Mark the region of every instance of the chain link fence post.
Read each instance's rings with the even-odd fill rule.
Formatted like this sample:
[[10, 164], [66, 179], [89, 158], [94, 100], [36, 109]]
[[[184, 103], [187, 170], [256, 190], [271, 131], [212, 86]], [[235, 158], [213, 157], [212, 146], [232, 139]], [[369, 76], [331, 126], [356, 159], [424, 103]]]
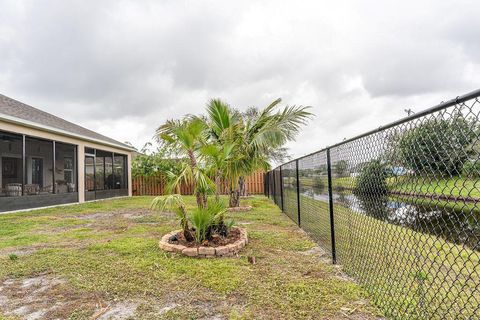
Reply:
[[299, 163], [298, 158], [296, 161], [295, 159], [296, 169], [296, 185], [297, 201], [297, 205], [298, 221], [298, 225], [300, 228], [301, 224], [301, 220], [300, 205], [300, 190], [299, 171]]
[[328, 186], [329, 209], [330, 217], [330, 231], [331, 235], [332, 257], [332, 264], [336, 264], [337, 261], [336, 256], [335, 233], [334, 220], [334, 208], [333, 204], [332, 171], [330, 151], [330, 148], [328, 148], [327, 151], [327, 164]]
[[280, 193], [281, 209], [283, 213], [284, 211], [284, 192], [283, 179], [282, 166], [280, 166]]
[[274, 203], [278, 206], [278, 204], [276, 202], [276, 177], [274, 169], [270, 172], [272, 172], [272, 191], [273, 199]]

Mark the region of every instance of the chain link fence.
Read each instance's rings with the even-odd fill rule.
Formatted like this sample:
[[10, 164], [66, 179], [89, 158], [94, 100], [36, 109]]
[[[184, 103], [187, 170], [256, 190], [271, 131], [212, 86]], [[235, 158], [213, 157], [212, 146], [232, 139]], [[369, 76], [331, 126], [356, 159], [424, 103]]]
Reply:
[[387, 317], [398, 319], [480, 319], [480, 89], [383, 127], [282, 165], [266, 174], [265, 193], [296, 223], [307, 232], [331, 255], [333, 262], [341, 264], [346, 272], [357, 279], [367, 290], [376, 304], [384, 310]]

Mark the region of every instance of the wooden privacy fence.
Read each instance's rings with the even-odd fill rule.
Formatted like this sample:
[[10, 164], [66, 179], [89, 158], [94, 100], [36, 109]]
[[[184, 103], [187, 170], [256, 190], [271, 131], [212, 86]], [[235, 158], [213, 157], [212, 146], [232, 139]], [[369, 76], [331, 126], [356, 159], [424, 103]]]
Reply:
[[[134, 196], [154, 195], [163, 195], [166, 193], [165, 189], [165, 179], [160, 175], [155, 176], [147, 177], [140, 176], [132, 178], [132, 188]], [[246, 177], [245, 182], [246, 190], [247, 194], [264, 194], [264, 172], [259, 171], [255, 173], [250, 176]], [[193, 194], [193, 187], [190, 185], [182, 184], [180, 189], [182, 195], [189, 195]], [[227, 193], [227, 188], [225, 188], [224, 193]]]

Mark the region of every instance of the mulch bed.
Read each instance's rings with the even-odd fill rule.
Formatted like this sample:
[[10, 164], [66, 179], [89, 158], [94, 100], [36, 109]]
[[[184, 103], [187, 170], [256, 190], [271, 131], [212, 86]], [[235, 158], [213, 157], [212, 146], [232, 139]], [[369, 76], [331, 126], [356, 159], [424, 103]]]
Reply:
[[234, 243], [241, 238], [241, 231], [237, 228], [232, 228], [229, 233], [227, 237], [222, 237], [218, 235], [213, 235], [212, 240], [205, 240], [202, 244], [198, 244], [193, 241], [190, 242], [186, 240], [182, 232], [176, 234], [178, 241], [168, 241], [172, 244], [182, 245], [190, 248], [202, 246], [211, 247], [218, 247], [223, 246]]

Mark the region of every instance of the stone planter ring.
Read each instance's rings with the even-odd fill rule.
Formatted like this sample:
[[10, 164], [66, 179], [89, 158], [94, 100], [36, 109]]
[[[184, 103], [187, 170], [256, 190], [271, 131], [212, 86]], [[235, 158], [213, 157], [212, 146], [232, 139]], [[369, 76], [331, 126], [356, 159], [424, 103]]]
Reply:
[[230, 257], [234, 256], [248, 244], [248, 237], [246, 229], [242, 228], [234, 227], [240, 231], [240, 239], [238, 239], [234, 242], [223, 246], [213, 247], [207, 246], [187, 247], [183, 245], [170, 243], [169, 240], [171, 237], [181, 232], [183, 230], [176, 230], [164, 235], [161, 239], [159, 243], [159, 247], [164, 251], [177, 253], [185, 255], [185, 256], [202, 258], [221, 257]]

